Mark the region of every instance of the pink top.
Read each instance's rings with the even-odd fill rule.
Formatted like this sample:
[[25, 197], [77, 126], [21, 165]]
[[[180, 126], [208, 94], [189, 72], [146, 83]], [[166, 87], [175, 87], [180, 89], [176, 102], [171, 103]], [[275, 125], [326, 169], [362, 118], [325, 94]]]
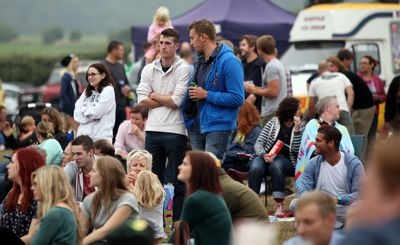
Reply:
[[376, 105], [376, 114], [379, 114], [379, 104], [380, 104], [386, 101], [386, 94], [384, 88], [384, 82], [375, 74], [372, 75], [372, 79], [370, 81], [366, 81], [363, 77], [361, 73], [359, 72], [358, 74], [364, 81], [366, 83], [372, 94], [374, 94], [378, 95], [378, 101], [374, 101]]
[[173, 28], [173, 26], [169, 23], [168, 23], [164, 26], [160, 26], [154, 23], [150, 25], [148, 30], [147, 41], [150, 43], [152, 43], [152, 40], [165, 29], [169, 28]]
[[114, 146], [116, 152], [120, 151], [128, 153], [132, 150], [137, 149], [144, 149], [144, 140], [139, 139], [131, 130], [132, 126], [131, 127], [132, 124], [130, 120], [125, 120], [125, 121], [121, 123], [118, 129], [118, 130], [115, 141]]

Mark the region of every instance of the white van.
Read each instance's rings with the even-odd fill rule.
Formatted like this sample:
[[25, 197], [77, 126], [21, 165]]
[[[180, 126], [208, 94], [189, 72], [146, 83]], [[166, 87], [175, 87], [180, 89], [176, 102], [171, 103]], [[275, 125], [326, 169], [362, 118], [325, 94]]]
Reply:
[[359, 62], [362, 56], [370, 55], [380, 62], [380, 66], [376, 67], [376, 72], [386, 84], [386, 90], [394, 76], [400, 73], [400, 4], [370, 3], [341, 3], [339, 4], [324, 4], [316, 5], [301, 11], [298, 15], [290, 33], [290, 38], [291, 46], [282, 57], [281, 60], [286, 67], [291, 71], [292, 75], [293, 94], [301, 100], [303, 108], [307, 106], [308, 97], [307, 92], [306, 80], [310, 77], [311, 73], [317, 71], [317, 64], [330, 56], [335, 56], [340, 48], [347, 48], [354, 53], [355, 59], [351, 70], [357, 72]]

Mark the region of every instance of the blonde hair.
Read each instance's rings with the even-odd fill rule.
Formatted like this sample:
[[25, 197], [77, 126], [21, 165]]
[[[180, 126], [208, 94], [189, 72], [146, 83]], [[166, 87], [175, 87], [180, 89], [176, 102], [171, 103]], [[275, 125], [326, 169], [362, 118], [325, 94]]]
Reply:
[[164, 27], [165, 26], [170, 26], [171, 24], [170, 14], [169, 9], [164, 6], [160, 6], [155, 12], [155, 13], [153, 17], [153, 24], [156, 24], [158, 20], [159, 21], [164, 21], [165, 23]]
[[99, 190], [94, 194], [92, 205], [92, 221], [94, 220], [99, 211], [101, 206], [104, 205], [104, 210], [109, 210], [112, 201], [117, 199], [124, 194], [129, 191], [126, 178], [125, 177], [125, 172], [123, 168], [121, 163], [113, 157], [108, 156], [104, 156], [97, 159], [95, 163], [97, 167], [98, 172], [102, 178], [101, 186], [99, 186]]
[[130, 168], [131, 162], [134, 160], [140, 160], [142, 159], [146, 161], [147, 165], [147, 170], [151, 170], [152, 166], [153, 157], [152, 156], [147, 150], [133, 150], [128, 154], [127, 159], [127, 172], [129, 173], [131, 169]]
[[314, 190], [306, 193], [299, 198], [298, 203], [296, 209], [297, 210], [303, 209], [305, 207], [312, 204], [316, 204], [320, 215], [325, 218], [326, 217], [330, 214], [335, 214], [336, 212], [336, 206], [331, 197], [328, 195], [320, 191], [316, 190]]
[[157, 176], [149, 170], [144, 170], [139, 173], [136, 181], [134, 190], [133, 192], [137, 199], [138, 203], [142, 206], [146, 208], [153, 208], [157, 205], [161, 203], [164, 197], [164, 190]]
[[38, 134], [45, 139], [53, 138], [54, 134], [54, 130], [50, 122], [42, 121], [40, 121], [36, 129], [36, 133]]
[[22, 126], [20, 127], [26, 128], [24, 127], [29, 127], [29, 130], [35, 127], [35, 121], [33, 117], [31, 116], [24, 116], [21, 120], [20, 125]]
[[50, 209], [58, 203], [62, 203], [66, 205], [70, 208], [74, 215], [75, 219], [77, 223], [77, 234], [78, 239], [77, 244], [79, 244], [79, 242], [83, 236], [83, 233], [81, 233], [79, 222], [79, 213], [78, 209], [76, 205], [75, 195], [73, 190], [63, 169], [58, 166], [54, 165], [50, 165], [46, 166], [39, 167], [35, 172], [32, 173], [31, 179], [34, 186], [35, 184], [40, 191], [42, 195], [42, 201], [38, 202], [37, 218], [40, 220], [48, 213]]

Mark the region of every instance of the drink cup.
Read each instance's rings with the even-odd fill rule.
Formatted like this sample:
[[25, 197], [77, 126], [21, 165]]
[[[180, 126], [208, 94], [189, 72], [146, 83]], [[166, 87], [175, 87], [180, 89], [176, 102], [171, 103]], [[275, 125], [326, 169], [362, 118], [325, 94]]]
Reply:
[[277, 141], [270, 151], [266, 154], [266, 157], [270, 158], [271, 160], [274, 159], [279, 152], [282, 148], [284, 144], [281, 140], [277, 140]]

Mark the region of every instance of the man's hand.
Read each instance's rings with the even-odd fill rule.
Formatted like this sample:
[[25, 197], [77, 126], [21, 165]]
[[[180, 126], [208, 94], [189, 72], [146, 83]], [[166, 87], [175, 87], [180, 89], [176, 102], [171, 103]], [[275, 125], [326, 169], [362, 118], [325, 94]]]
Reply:
[[195, 86], [191, 86], [189, 89], [190, 100], [191, 99], [203, 99], [207, 98], [207, 91], [202, 88], [203, 87]]
[[247, 98], [246, 97], [246, 101], [254, 105], [254, 104], [256, 100], [256, 96], [253, 94], [249, 94]]
[[124, 85], [121, 89], [122, 94], [127, 97], [129, 96], [130, 91], [130, 87], [128, 85]]
[[255, 85], [252, 83], [244, 83], [244, 88], [246, 92], [250, 94], [254, 94], [255, 90]]
[[131, 129], [132, 133], [136, 136], [139, 136], [142, 132], [138, 126], [132, 123], [131, 125]]
[[13, 134], [13, 128], [11, 127], [9, 122], [5, 122], [2, 126], [1, 131], [2, 129], [3, 134], [7, 137], [8, 137]]

